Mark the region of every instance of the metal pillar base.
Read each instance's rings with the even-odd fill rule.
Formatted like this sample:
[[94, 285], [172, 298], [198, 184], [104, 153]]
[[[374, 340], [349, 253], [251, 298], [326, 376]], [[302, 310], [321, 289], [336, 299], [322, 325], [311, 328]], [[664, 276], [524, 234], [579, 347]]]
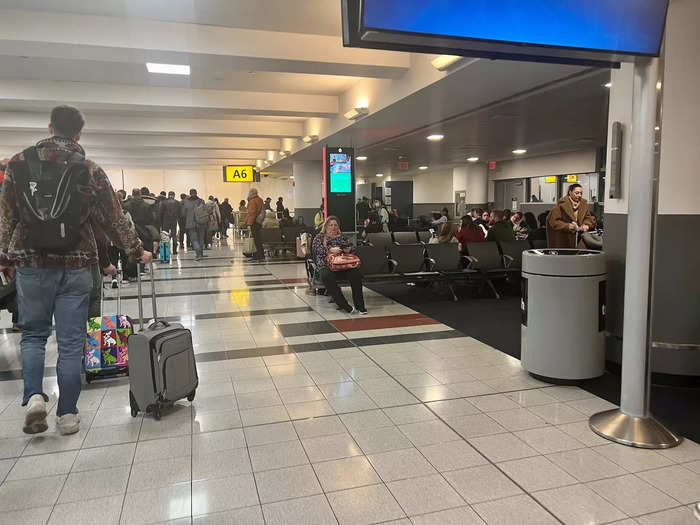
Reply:
[[618, 443], [639, 448], [658, 449], [672, 448], [680, 444], [683, 438], [670, 431], [661, 423], [651, 416], [643, 418], [630, 416], [616, 409], [597, 413], [590, 417], [589, 426], [595, 433], [605, 438]]

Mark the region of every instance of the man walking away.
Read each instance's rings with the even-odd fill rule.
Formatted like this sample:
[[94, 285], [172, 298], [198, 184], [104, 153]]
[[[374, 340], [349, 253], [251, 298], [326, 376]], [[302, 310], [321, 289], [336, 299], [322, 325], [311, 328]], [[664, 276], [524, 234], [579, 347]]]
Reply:
[[276, 217], [278, 220], [283, 218], [284, 208], [283, 198], [281, 195], [276, 203]]
[[[204, 241], [204, 234], [206, 226], [206, 221], [202, 224], [198, 219], [198, 215], [201, 216], [201, 211], [204, 210], [204, 201], [198, 197], [196, 189], [190, 189], [190, 196], [183, 202], [183, 212], [185, 216], [185, 226], [189, 241], [191, 241], [193, 250], [195, 251], [195, 260], [198, 261], [203, 257]], [[197, 211], [200, 208], [202, 208], [198, 214]]]
[[257, 188], [251, 188], [248, 195], [248, 204], [247, 209], [246, 222], [249, 227], [255, 243], [256, 249], [256, 253], [252, 255], [251, 260], [256, 260], [261, 261], [265, 259], [263, 249], [261, 236], [262, 224], [265, 212], [263, 201], [259, 196]]
[[175, 191], [170, 191], [167, 198], [160, 203], [160, 222], [162, 225], [162, 230], [166, 231], [170, 235], [172, 250], [172, 254], [177, 254], [177, 227], [180, 214], [181, 203], [175, 200]]
[[219, 206], [214, 197], [211, 194], [205, 204], [208, 215], [208, 220], [205, 233], [206, 240], [205, 241], [205, 249], [211, 249], [214, 234], [219, 230], [220, 218], [221, 220]]
[[594, 228], [596, 223], [595, 216], [591, 214], [588, 203], [583, 197], [583, 187], [579, 184], [571, 184], [566, 196], [559, 200], [550, 213], [547, 222], [547, 239], [549, 248], [586, 248], [582, 241], [577, 239], [579, 232], [586, 232]]
[[78, 433], [80, 421], [77, 404], [81, 388], [81, 360], [86, 337], [86, 325], [92, 280], [89, 267], [98, 262], [95, 237], [90, 222], [99, 225], [110, 238], [133, 256], [150, 263], [152, 254], [144, 249], [131, 224], [121, 212], [120, 204], [104, 171], [92, 161], [85, 159], [83, 148], [78, 144], [84, 120], [78, 109], [60, 105], [52, 110], [49, 130], [52, 136], [14, 156], [9, 164], [0, 201], [0, 271], [12, 274], [16, 272], [19, 303], [19, 324], [22, 329], [21, 350], [24, 385], [23, 405], [27, 406], [23, 430], [29, 434], [44, 432], [48, 426], [46, 421], [48, 397], [43, 390], [45, 348], [54, 317], [59, 354], [56, 369], [59, 391], [57, 410], [57, 428], [61, 434]]

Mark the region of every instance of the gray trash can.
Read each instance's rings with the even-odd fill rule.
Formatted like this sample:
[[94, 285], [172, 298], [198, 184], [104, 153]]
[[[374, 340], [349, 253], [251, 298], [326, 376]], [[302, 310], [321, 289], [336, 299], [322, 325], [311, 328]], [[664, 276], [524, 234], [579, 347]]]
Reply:
[[606, 258], [604, 253], [592, 250], [562, 249], [539, 249], [524, 251], [522, 260], [521, 341], [521, 362], [524, 369], [536, 376], [566, 380], [577, 380], [598, 377], [604, 373], [605, 363], [605, 348], [604, 344], [606, 285]]

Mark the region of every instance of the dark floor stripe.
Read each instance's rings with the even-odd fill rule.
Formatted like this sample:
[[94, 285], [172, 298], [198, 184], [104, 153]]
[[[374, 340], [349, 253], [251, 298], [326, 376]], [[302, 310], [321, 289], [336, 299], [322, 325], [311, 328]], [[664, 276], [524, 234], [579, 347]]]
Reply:
[[[196, 354], [196, 362], [205, 362], [254, 357], [260, 357], [292, 353], [298, 353], [386, 344], [390, 344], [428, 340], [435, 340], [466, 336], [462, 333], [456, 330], [447, 331], [429, 332], [414, 334], [406, 334], [391, 336], [360, 338], [350, 340], [346, 339], [311, 343], [284, 345], [233, 350], [226, 350]], [[22, 370], [9, 370], [0, 373], [0, 381], [22, 379]], [[46, 367], [45, 376], [56, 376], [55, 367]]]
[[[255, 277], [272, 276], [272, 274], [266, 273], [261, 273], [259, 274], [232, 275], [226, 276], [221, 276], [217, 275], [213, 276], [203, 276], [181, 277], [175, 277], [159, 278], [153, 279], [154, 282], [175, 281], [203, 280], [212, 279], [225, 279], [239, 277]], [[150, 279], [143, 279], [143, 282], [150, 281]], [[175, 270], [176, 268], [172, 268]]]
[[[211, 290], [192, 292], [157, 293], [157, 298], [170, 297], [190, 296], [197, 295], [206, 295], [227, 294], [235, 292], [248, 291], [263, 291], [284, 290], [288, 290], [289, 286], [277, 286], [273, 287], [257, 287], [228, 290]], [[127, 296], [122, 296], [122, 300], [134, 299], [138, 299], [138, 295], [131, 295]], [[105, 297], [104, 301], [116, 301], [117, 297]], [[152, 294], [148, 293], [143, 294], [143, 298], [150, 298]]]
[[284, 337], [290, 337], [311, 335], [333, 333], [337, 332], [336, 328], [329, 322], [324, 320], [325, 321], [318, 321], [299, 323], [280, 324], [278, 328]]

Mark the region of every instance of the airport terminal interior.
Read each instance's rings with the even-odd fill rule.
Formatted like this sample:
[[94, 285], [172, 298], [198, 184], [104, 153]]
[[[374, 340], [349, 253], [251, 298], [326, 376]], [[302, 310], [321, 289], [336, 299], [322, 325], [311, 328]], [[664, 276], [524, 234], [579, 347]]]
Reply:
[[[216, 210], [203, 221], [207, 247], [200, 257], [179, 223], [175, 238], [155, 211], [154, 263], [127, 277], [133, 262], [121, 255], [117, 277], [103, 275], [99, 316], [129, 315], [135, 327], [127, 348], [106, 348], [104, 322], [96, 355], [104, 374], [90, 369], [87, 329], [77, 432], [64, 435], [56, 424], [58, 344], [53, 330], [46, 346], [44, 377], [48, 430], [24, 433], [22, 323], [13, 282], [0, 287], [0, 517], [4, 525], [260, 524], [689, 525], [700, 523], [700, 191], [697, 184], [700, 63], [700, 1], [588, 2], [564, 8], [543, 0], [483, 3], [381, 0], [0, 0], [0, 172], [13, 156], [45, 138], [54, 106], [78, 107], [86, 122], [78, 142], [106, 174], [126, 210], [135, 199], [161, 210], [168, 191], [179, 201], [193, 190]], [[192, 396], [134, 410], [134, 337], [155, 319], [190, 330], [198, 383]], [[325, 257], [336, 222], [355, 255]], [[554, 231], [554, 215], [572, 213], [568, 230]], [[361, 274], [364, 308], [347, 281]], [[254, 188], [270, 208], [253, 217]], [[141, 376], [156, 385], [157, 356]]]

